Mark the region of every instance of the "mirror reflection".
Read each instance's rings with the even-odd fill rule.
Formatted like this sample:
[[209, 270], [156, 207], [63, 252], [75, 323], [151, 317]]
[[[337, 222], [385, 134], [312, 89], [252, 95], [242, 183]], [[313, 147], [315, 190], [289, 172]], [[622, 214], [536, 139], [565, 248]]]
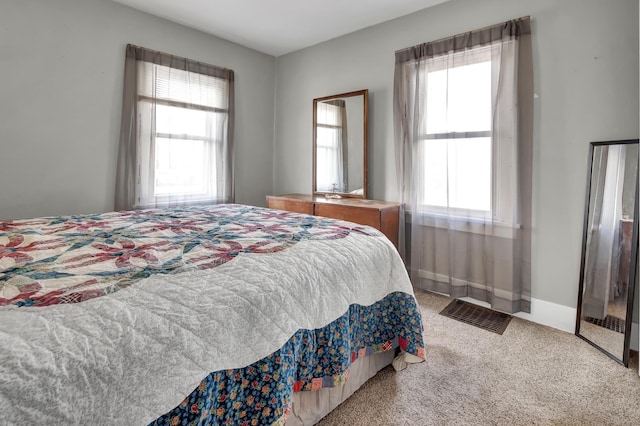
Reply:
[[638, 140], [611, 142], [596, 142], [591, 144], [591, 164], [583, 241], [583, 254], [576, 333], [617, 361], [628, 365], [630, 324], [632, 315], [635, 274], [637, 236], [638, 156]]
[[362, 90], [354, 92], [314, 99], [314, 163], [313, 194], [331, 193], [345, 196], [367, 198], [367, 168], [366, 164], [367, 136], [368, 90]]

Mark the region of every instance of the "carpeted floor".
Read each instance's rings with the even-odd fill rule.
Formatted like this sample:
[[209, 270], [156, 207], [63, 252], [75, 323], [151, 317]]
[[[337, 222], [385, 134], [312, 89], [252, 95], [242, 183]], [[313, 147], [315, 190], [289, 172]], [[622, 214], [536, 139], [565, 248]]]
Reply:
[[428, 358], [426, 362], [411, 366], [397, 374], [389, 366], [381, 371], [350, 398], [320, 422], [320, 426], [339, 425], [640, 425], [640, 382], [637, 357], [633, 357], [628, 370], [573, 335], [514, 317], [502, 336], [438, 314], [451, 300], [447, 298], [418, 290], [416, 295], [422, 308]]

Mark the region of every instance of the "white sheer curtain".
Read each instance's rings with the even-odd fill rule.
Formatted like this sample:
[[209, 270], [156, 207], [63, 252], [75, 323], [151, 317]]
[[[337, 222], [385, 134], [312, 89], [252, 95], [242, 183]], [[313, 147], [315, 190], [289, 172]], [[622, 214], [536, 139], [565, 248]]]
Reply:
[[405, 220], [400, 221], [400, 249], [406, 260], [415, 286], [457, 297], [467, 296], [491, 303], [493, 308], [507, 312], [530, 311], [532, 77], [529, 18], [522, 18], [494, 26], [396, 52], [394, 115], [397, 168]]
[[115, 208], [120, 211], [136, 208], [167, 207], [194, 204], [207, 204], [233, 201], [233, 71], [134, 46], [128, 44], [125, 68], [125, 81]]

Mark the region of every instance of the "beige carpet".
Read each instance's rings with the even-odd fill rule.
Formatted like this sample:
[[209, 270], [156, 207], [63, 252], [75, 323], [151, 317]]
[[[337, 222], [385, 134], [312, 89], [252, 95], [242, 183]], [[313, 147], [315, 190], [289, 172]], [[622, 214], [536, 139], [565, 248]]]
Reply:
[[616, 363], [574, 335], [516, 318], [512, 320], [502, 336], [438, 315], [451, 299], [418, 290], [416, 295], [422, 308], [428, 358], [426, 362], [412, 366], [397, 374], [388, 366], [370, 380], [350, 398], [320, 422], [321, 426], [342, 425], [640, 425], [640, 381], [637, 358], [632, 356], [632, 366], [628, 369]]

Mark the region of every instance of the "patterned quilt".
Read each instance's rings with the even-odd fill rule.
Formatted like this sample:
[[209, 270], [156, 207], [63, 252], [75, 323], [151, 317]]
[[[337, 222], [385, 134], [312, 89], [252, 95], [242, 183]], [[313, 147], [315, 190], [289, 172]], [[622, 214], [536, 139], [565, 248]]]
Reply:
[[0, 408], [6, 420], [32, 424], [44, 423], [207, 424], [282, 424], [289, 414], [292, 393], [338, 386], [348, 379], [349, 367], [357, 358], [399, 347], [424, 359], [420, 314], [402, 263], [390, 242], [375, 229], [319, 217], [239, 205], [224, 205], [208, 207], [124, 212], [0, 222], [0, 378]]

